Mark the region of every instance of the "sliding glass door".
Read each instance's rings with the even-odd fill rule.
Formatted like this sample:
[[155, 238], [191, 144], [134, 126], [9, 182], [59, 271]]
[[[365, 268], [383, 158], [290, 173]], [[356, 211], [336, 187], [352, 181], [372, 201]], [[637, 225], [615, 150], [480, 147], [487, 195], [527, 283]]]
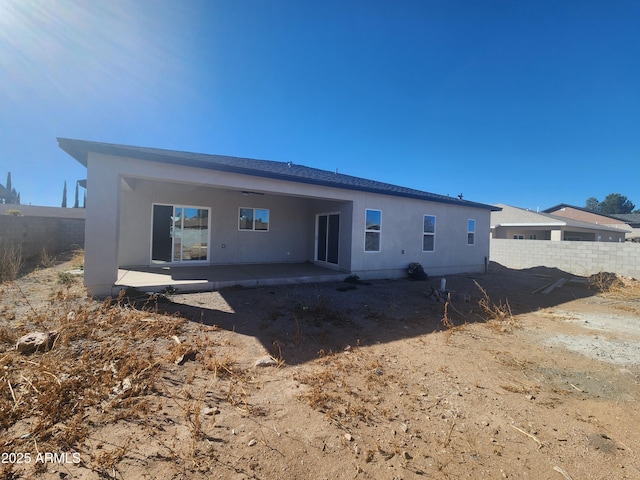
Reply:
[[317, 222], [316, 229], [317, 237], [316, 260], [323, 262], [334, 264], [338, 264], [339, 234], [340, 215], [337, 213], [333, 214], [321, 214], [317, 215]]
[[208, 208], [176, 205], [157, 205], [153, 206], [151, 257], [152, 263], [176, 263], [202, 261], [209, 260], [208, 252], [209, 236], [210, 229]]

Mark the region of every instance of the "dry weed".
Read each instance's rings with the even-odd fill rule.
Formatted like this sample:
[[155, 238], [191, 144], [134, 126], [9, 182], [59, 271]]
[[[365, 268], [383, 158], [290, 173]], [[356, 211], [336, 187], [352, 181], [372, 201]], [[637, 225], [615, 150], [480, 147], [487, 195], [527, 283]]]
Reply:
[[608, 298], [618, 300], [629, 301], [640, 300], [640, 281], [633, 278], [618, 276], [617, 274], [608, 272], [601, 272], [591, 275], [588, 279], [588, 286], [602, 296]]
[[501, 301], [497, 304], [493, 303], [485, 290], [478, 282], [474, 280], [474, 283], [481, 293], [483, 297], [479, 300], [478, 304], [482, 311], [481, 317], [486, 321], [489, 326], [501, 332], [508, 332], [517, 326], [517, 321], [512, 312], [508, 300], [505, 300], [505, 304]]
[[[204, 395], [210, 396], [211, 385], [216, 387], [215, 398], [237, 408], [245, 415], [257, 416], [265, 413], [250, 402], [253, 387], [248, 373], [230, 356], [221, 356], [208, 332], [215, 329], [199, 325], [194, 336], [194, 326], [182, 318], [158, 313], [159, 296], [132, 298], [125, 294], [99, 302], [86, 297], [81, 289], [52, 283], [52, 293], [47, 300], [30, 298], [29, 290], [19, 281], [0, 285], [4, 297], [13, 299], [0, 306], [0, 443], [0, 451], [34, 450], [81, 452], [82, 466], [105, 478], [122, 478], [122, 467], [140, 454], [125, 441], [118, 445], [93, 438], [98, 430], [108, 431], [119, 424], [146, 426], [149, 439], [168, 449], [167, 459], [180, 474], [187, 475], [194, 470], [182, 471], [186, 465], [209, 467], [211, 440], [205, 433], [214, 417], [203, 417]], [[57, 330], [59, 334], [51, 350], [26, 356], [13, 349], [18, 336], [34, 330]], [[175, 424], [189, 432], [187, 437], [168, 438], [165, 430], [157, 428], [157, 415], [165, 401], [172, 399], [182, 411]], [[213, 372], [212, 384], [204, 389], [191, 392], [182, 375], [192, 379], [203, 370], [208, 377]], [[2, 466], [0, 475], [16, 478], [40, 473]], [[193, 360], [193, 365], [182, 365]]]
[[[309, 387], [298, 397], [303, 400], [312, 408], [321, 412], [341, 425], [345, 422], [371, 421], [374, 417], [372, 406], [377, 404], [372, 399], [371, 394], [377, 394], [387, 386], [388, 378], [383, 378], [381, 366], [377, 361], [372, 361], [361, 363], [353, 359], [352, 355], [340, 355], [332, 354], [318, 359], [318, 364], [323, 365], [321, 369], [303, 375], [295, 376], [295, 380]], [[359, 383], [367, 386], [367, 390], [358, 388]]]
[[40, 256], [40, 262], [39, 262], [41, 267], [46, 268], [52, 267], [56, 263], [56, 259], [55, 255], [53, 255], [44, 247], [43, 246]]
[[232, 358], [228, 357], [219, 358], [208, 354], [205, 358], [204, 364], [206, 369], [213, 372], [215, 378], [230, 378], [234, 377], [239, 378], [243, 372], [236, 368], [236, 363]]
[[21, 247], [4, 240], [0, 242], [0, 281], [12, 281], [16, 279], [24, 264], [24, 260]]
[[[0, 381], [0, 425], [4, 430], [0, 436], [0, 442], [14, 449], [30, 446], [35, 442], [43, 449], [57, 450], [63, 446], [71, 452], [81, 449], [90, 425], [83, 419], [90, 413], [99, 423], [106, 424], [122, 419], [128, 420], [144, 418], [147, 411], [146, 396], [156, 390], [159, 369], [157, 343], [149, 340], [165, 337], [178, 329], [183, 319], [155, 318], [149, 322], [149, 312], [133, 310], [107, 302], [100, 305], [87, 300], [73, 299], [60, 292], [51, 301], [45, 312], [39, 311], [29, 304], [31, 311], [26, 323], [59, 330], [59, 337], [51, 350], [25, 356], [12, 349], [5, 352], [2, 357], [3, 372]], [[111, 468], [121, 455], [108, 455], [95, 459], [99, 466]], [[14, 338], [7, 326], [2, 328], [2, 341], [13, 344]], [[15, 437], [15, 431], [25, 431], [29, 434]]]

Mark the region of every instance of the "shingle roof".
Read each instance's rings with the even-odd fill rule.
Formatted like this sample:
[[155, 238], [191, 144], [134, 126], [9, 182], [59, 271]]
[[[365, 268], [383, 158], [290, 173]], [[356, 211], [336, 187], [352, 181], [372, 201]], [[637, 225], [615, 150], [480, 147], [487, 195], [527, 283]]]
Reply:
[[100, 153], [109, 155], [134, 158], [143, 160], [231, 172], [248, 175], [311, 184], [397, 196], [491, 210], [499, 210], [495, 206], [459, 199], [386, 183], [300, 165], [294, 163], [195, 153], [144, 147], [131, 146], [63, 138], [58, 138], [58, 143], [61, 148], [86, 167], [89, 152]]
[[621, 220], [625, 222], [630, 225], [640, 225], [640, 213], [631, 213], [629, 214], [617, 214], [613, 216], [613, 217]]
[[585, 222], [542, 212], [536, 212], [517, 207], [514, 207], [502, 204], [497, 204], [503, 211], [491, 214], [491, 227], [510, 226], [542, 226], [549, 227], [553, 226], [557, 227], [568, 226], [566, 227], [586, 228], [594, 230], [612, 231], [619, 232], [622, 230], [616, 228], [594, 223]]
[[552, 214], [554, 212], [563, 208], [570, 208], [600, 216], [617, 220], [620, 220], [619, 216], [607, 214], [590, 210], [586, 208], [562, 203], [558, 205], [551, 207], [542, 211], [544, 213], [548, 213]]

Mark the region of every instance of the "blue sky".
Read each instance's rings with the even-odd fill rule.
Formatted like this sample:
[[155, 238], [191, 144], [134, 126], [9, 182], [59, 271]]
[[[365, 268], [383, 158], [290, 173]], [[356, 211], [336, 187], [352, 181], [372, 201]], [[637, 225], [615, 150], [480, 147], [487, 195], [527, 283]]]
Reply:
[[150, 0], [128, 1], [0, 0], [0, 184], [9, 170], [24, 203], [60, 206], [64, 180], [70, 185], [69, 205], [73, 204], [73, 183], [87, 176], [83, 167], [57, 147], [56, 136], [292, 162], [452, 196], [462, 193], [467, 200], [543, 209], [563, 202], [580, 206], [592, 195], [602, 200], [609, 192], [622, 193], [640, 208], [640, 1], [539, 0], [342, 1], [324, 0]]

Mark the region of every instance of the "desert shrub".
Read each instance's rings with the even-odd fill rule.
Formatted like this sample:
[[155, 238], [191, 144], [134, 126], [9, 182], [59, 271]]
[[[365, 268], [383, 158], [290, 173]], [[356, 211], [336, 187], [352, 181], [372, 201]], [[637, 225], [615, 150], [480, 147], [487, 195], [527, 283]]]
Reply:
[[44, 268], [48, 268], [54, 265], [56, 260], [56, 259], [55, 255], [53, 255], [44, 247], [43, 247], [41, 252], [40, 259], [40, 266]]
[[7, 209], [4, 214], [10, 216], [24, 216], [21, 212], [20, 210], [16, 209]]
[[59, 283], [66, 285], [69, 285], [75, 282], [76, 278], [72, 273], [68, 272], [58, 272], [58, 279]]

